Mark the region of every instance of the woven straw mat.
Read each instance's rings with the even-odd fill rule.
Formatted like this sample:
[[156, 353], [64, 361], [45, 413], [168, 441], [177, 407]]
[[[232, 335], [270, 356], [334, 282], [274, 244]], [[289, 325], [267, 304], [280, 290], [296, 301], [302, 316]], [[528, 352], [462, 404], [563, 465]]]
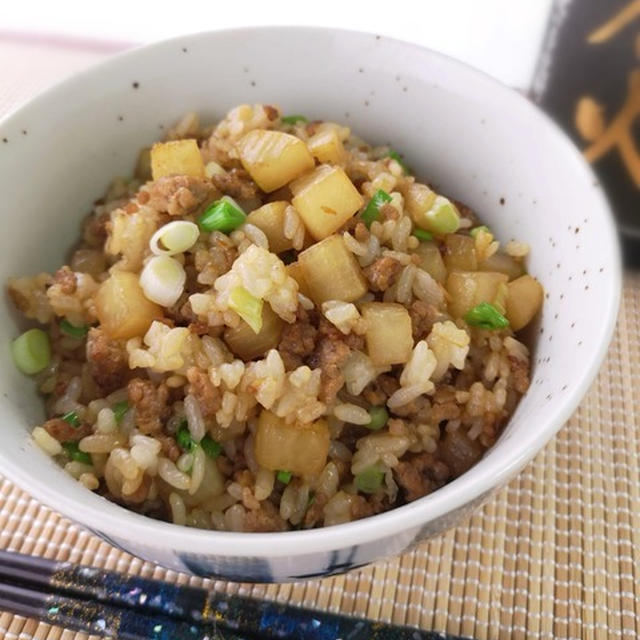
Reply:
[[[420, 546], [415, 552], [347, 575], [297, 584], [258, 586], [206, 581], [159, 568], [119, 551], [38, 503], [22, 490], [0, 476], [0, 548], [7, 549], [160, 578], [275, 599], [483, 639], [556, 638], [634, 638], [640, 635], [640, 395], [636, 391], [640, 386], [640, 274], [627, 274], [617, 330], [603, 369], [576, 414], [526, 469], [477, 513], [454, 530]], [[31, 41], [0, 33], [0, 116], [4, 115], [36, 91], [106, 56], [109, 47], [79, 43]], [[12, 640], [84, 638], [86, 636], [0, 612], [0, 637]]]

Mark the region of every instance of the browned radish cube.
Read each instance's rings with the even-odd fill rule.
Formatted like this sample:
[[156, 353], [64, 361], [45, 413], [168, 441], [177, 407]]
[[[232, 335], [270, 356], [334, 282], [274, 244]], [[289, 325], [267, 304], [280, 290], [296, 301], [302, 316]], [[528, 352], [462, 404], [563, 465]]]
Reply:
[[450, 296], [449, 311], [454, 318], [462, 318], [472, 308], [483, 302], [495, 304], [500, 294], [501, 285], [505, 286], [509, 278], [502, 273], [488, 272], [474, 272], [454, 271], [447, 277], [446, 288]]
[[251, 212], [247, 218], [247, 222], [256, 226], [264, 232], [269, 242], [269, 250], [274, 253], [279, 253], [291, 249], [293, 246], [292, 240], [285, 236], [284, 231], [285, 210], [290, 204], [285, 201], [274, 201], [266, 204]]
[[255, 436], [254, 451], [256, 460], [261, 467], [273, 471], [282, 470], [291, 472], [297, 475], [319, 474], [325, 466], [329, 448], [330, 435], [326, 420], [318, 420], [310, 424], [286, 424], [284, 420], [264, 409], [260, 415]]
[[543, 288], [538, 281], [529, 275], [524, 275], [508, 283], [507, 287], [508, 291], [506, 305], [506, 316], [510, 323], [513, 330], [517, 331], [525, 327], [533, 318], [542, 306], [544, 294]]
[[291, 189], [294, 196], [292, 203], [300, 215], [308, 231], [317, 241], [330, 236], [338, 229], [363, 206], [363, 198], [342, 168], [325, 164], [318, 167], [310, 173], [291, 183]]
[[154, 180], [170, 175], [187, 175], [195, 177], [204, 177], [204, 164], [196, 140], [187, 139], [154, 144], [151, 149], [150, 156], [152, 176]]
[[477, 271], [477, 261], [475, 249], [475, 242], [472, 237], [455, 234], [450, 234], [445, 237], [445, 242], [444, 263], [448, 271], [458, 270], [463, 271]]
[[314, 302], [319, 305], [328, 300], [336, 300], [351, 302], [360, 298], [367, 292], [367, 285], [359, 265], [352, 253], [348, 250], [341, 236], [333, 235], [315, 244], [299, 254], [299, 262], [302, 268], [303, 275]]
[[274, 191], [314, 167], [314, 160], [307, 147], [302, 140], [293, 135], [277, 131], [256, 129], [249, 132], [235, 144], [243, 166], [262, 190], [268, 193]]
[[413, 350], [412, 326], [410, 315], [405, 307], [399, 304], [393, 303], [370, 302], [362, 305], [362, 313], [366, 326], [365, 334], [367, 349], [370, 358], [375, 365], [382, 366], [406, 363], [409, 359]]
[[101, 327], [112, 339], [127, 339], [144, 335], [153, 321], [163, 315], [161, 307], [146, 298], [138, 280], [138, 276], [130, 272], [122, 271], [116, 271], [100, 285], [95, 298], [96, 311]]

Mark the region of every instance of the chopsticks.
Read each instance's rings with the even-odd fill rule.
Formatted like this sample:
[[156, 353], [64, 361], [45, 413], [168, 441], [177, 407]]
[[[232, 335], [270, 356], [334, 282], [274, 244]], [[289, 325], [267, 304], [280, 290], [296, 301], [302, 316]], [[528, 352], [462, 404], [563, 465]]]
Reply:
[[248, 636], [240, 636], [226, 630], [218, 629], [216, 625], [191, 623], [158, 615], [147, 615], [133, 609], [121, 608], [105, 603], [86, 600], [63, 595], [58, 593], [46, 593], [31, 586], [14, 585], [0, 582], [0, 609], [22, 616], [38, 619], [51, 624], [96, 635], [127, 640], [248, 640]]
[[246, 640], [253, 638], [288, 640], [456, 640], [453, 636], [358, 618], [318, 611], [235, 595], [226, 595], [187, 585], [175, 585], [161, 581], [0, 550], [0, 608], [21, 615], [38, 618], [50, 623], [100, 635], [107, 635], [126, 640], [139, 640], [153, 638], [159, 640]]

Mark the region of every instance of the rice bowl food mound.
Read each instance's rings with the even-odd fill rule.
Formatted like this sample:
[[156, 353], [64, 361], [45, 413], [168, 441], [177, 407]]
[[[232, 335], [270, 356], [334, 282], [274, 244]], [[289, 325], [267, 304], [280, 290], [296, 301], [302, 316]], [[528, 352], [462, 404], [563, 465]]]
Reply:
[[528, 245], [511, 240], [503, 247], [468, 207], [415, 180], [399, 154], [388, 147], [372, 147], [339, 124], [283, 115], [275, 105], [240, 105], [214, 126], [201, 127], [197, 115], [188, 113], [162, 141], [140, 152], [133, 179], [116, 178], [89, 214], [67, 264], [54, 273], [9, 279], [8, 292], [20, 312], [45, 328], [31, 328], [11, 343], [16, 366], [33, 377], [44, 397], [48, 420], [33, 429], [32, 439], [88, 489], [137, 512], [187, 526], [218, 530], [261, 532], [334, 525], [379, 513], [427, 495], [466, 471], [492, 446], [529, 384], [529, 349], [516, 335], [534, 319], [544, 300], [542, 286], [524, 269]]

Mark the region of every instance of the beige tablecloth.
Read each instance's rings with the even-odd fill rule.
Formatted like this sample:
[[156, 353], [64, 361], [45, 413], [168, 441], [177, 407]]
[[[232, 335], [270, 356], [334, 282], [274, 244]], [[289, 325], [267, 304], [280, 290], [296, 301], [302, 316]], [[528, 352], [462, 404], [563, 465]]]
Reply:
[[[583, 403], [561, 432], [510, 485], [458, 528], [397, 559], [339, 577], [289, 585], [256, 586], [205, 581], [162, 569], [120, 552], [46, 508], [11, 483], [0, 478], [0, 547], [150, 576], [275, 599], [476, 637], [480, 639], [558, 638], [589, 639], [640, 637], [640, 275], [627, 274], [618, 328], [603, 369]], [[26, 41], [0, 34], [0, 117], [45, 86], [108, 55], [109, 46], [76, 43]], [[12, 640], [79, 638], [84, 636], [7, 614], [0, 614], [0, 637]]]

